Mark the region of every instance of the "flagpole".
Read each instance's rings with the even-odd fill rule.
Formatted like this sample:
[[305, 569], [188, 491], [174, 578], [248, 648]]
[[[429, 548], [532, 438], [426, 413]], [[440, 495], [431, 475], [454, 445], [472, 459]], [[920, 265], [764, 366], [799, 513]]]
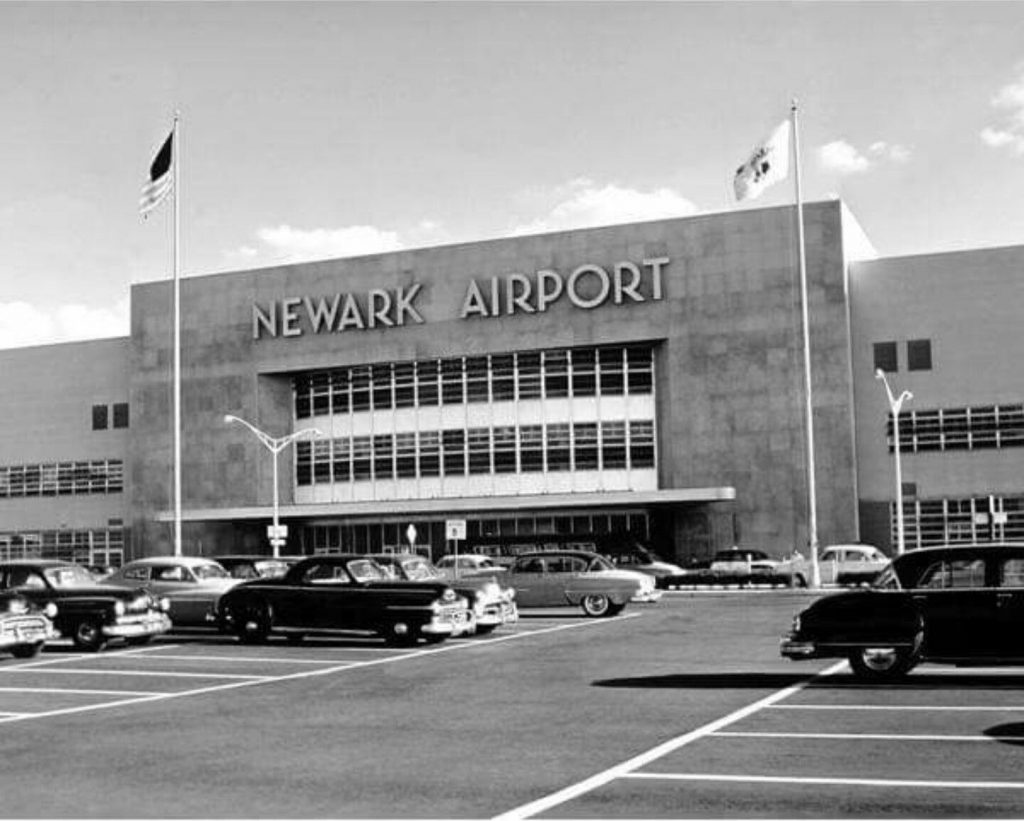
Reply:
[[181, 160], [180, 113], [175, 110], [172, 145], [173, 149], [174, 239], [173, 264], [173, 312], [174, 334], [173, 370], [174, 436], [174, 556], [182, 556], [181, 462], [181, 350], [180, 327], [180, 168]]
[[819, 589], [821, 582], [818, 558], [818, 539], [817, 524], [814, 439], [813, 433], [811, 364], [807, 277], [806, 269], [804, 226], [802, 205], [801, 178], [797, 100], [793, 98], [791, 109], [794, 153], [794, 172], [797, 224], [803, 343], [803, 360], [805, 407], [806, 465], [808, 497], [808, 533], [811, 567], [810, 587]]

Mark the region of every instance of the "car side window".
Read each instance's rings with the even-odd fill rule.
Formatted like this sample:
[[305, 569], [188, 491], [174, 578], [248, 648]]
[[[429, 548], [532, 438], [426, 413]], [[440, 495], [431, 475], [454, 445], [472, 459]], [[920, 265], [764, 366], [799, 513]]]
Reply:
[[1002, 562], [1000, 569], [1000, 587], [1024, 587], [1024, 558], [1008, 558]]
[[123, 578], [130, 580], [144, 581], [149, 579], [149, 567], [137, 567], [135, 568], [129, 568], [123, 571]]
[[27, 569], [18, 568], [11, 571], [8, 587], [31, 590], [34, 589], [46, 589], [46, 584], [39, 574]]
[[961, 559], [938, 561], [927, 567], [918, 582], [917, 587], [924, 589], [950, 589], [981, 588], [985, 587], [985, 564], [983, 559]]
[[178, 582], [191, 580], [184, 567], [174, 565], [172, 566], [158, 566], [153, 568], [153, 579], [156, 581], [173, 581]]
[[315, 585], [337, 585], [348, 584], [350, 581], [348, 576], [343, 567], [331, 564], [316, 564], [309, 568], [303, 576], [302, 582]]
[[539, 558], [529, 558], [521, 561], [517, 567], [518, 572], [529, 573], [545, 573], [545, 563], [543, 559]]

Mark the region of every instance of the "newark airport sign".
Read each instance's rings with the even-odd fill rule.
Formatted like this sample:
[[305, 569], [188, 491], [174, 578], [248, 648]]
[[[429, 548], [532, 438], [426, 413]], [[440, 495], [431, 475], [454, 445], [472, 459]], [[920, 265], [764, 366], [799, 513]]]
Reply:
[[[590, 263], [580, 265], [566, 275], [552, 269], [537, 270], [533, 275], [514, 273], [481, 281], [469, 280], [458, 316], [463, 319], [472, 317], [491, 318], [505, 315], [542, 313], [563, 298], [579, 309], [593, 309], [608, 303], [616, 305], [661, 300], [663, 292], [663, 272], [669, 261], [668, 256], [641, 260], [639, 264], [629, 261], [617, 262], [609, 268]], [[316, 334], [420, 324], [426, 322], [414, 303], [421, 292], [421, 282], [393, 289], [371, 289], [362, 294], [344, 293], [316, 297], [304, 296], [288, 297], [262, 305], [252, 304], [252, 333], [255, 340], [265, 337], [295, 337], [310, 333]]]

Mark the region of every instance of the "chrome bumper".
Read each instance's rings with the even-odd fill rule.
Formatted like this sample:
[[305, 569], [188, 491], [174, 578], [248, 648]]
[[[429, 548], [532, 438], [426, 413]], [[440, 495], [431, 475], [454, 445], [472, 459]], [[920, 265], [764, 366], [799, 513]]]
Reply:
[[154, 635], [166, 632], [171, 628], [171, 620], [165, 613], [143, 615], [141, 616], [125, 616], [120, 618], [113, 624], [104, 625], [102, 631], [105, 636], [112, 637], [132, 637], [148, 635]]
[[487, 626], [498, 626], [517, 622], [519, 618], [518, 610], [514, 601], [509, 601], [486, 605], [482, 613], [477, 614], [476, 621], [478, 625]]
[[468, 609], [464, 608], [455, 612], [444, 612], [436, 615], [420, 628], [423, 634], [432, 635], [439, 635], [453, 637], [470, 634], [476, 631], [476, 616]]
[[44, 617], [30, 615], [6, 620], [0, 628], [0, 648], [31, 644], [58, 638], [59, 634], [53, 627], [52, 623]]
[[818, 650], [817, 646], [814, 642], [804, 641], [797, 641], [789, 637], [780, 640], [780, 654], [784, 657], [796, 660], [811, 658], [816, 657]]
[[657, 602], [663, 595], [663, 590], [655, 589], [645, 593], [640, 591], [629, 600], [632, 602], [646, 603]]

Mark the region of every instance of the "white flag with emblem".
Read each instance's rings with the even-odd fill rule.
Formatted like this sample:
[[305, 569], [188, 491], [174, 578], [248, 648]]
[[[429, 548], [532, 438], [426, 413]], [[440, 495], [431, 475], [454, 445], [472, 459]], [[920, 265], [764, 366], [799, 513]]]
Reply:
[[788, 118], [776, 127], [768, 138], [756, 146], [748, 159], [737, 169], [734, 179], [734, 190], [737, 201], [756, 198], [769, 186], [787, 177], [789, 165], [789, 140], [791, 124]]

